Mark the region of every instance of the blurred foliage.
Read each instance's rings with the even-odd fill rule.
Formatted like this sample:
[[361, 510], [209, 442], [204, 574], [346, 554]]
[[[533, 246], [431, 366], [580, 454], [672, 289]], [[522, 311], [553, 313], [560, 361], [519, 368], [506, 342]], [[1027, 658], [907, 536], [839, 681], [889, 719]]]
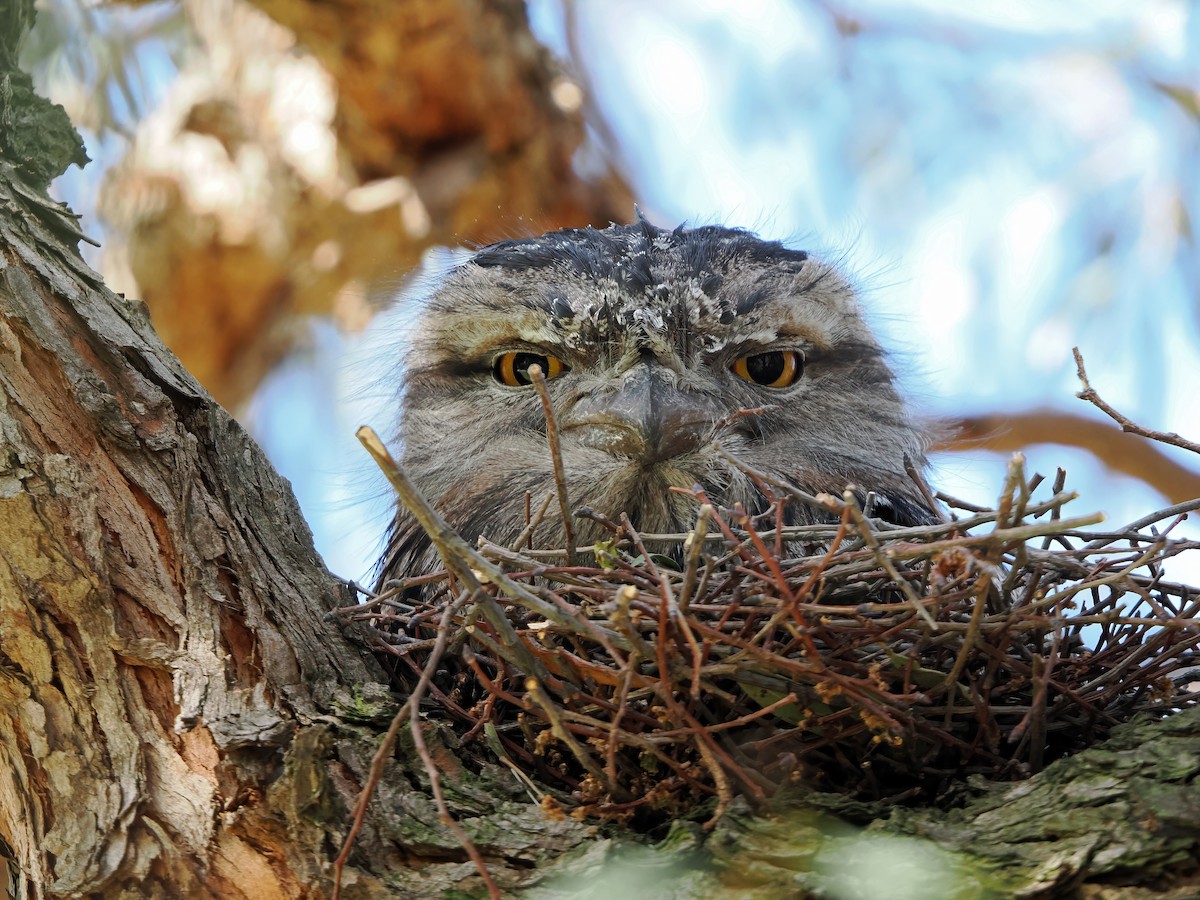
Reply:
[[[1079, 340], [1132, 380], [1134, 371], [1164, 378], [1174, 374], [1160, 347], [1200, 340], [1200, 267], [1193, 234], [1200, 196], [1200, 17], [1186, 0], [1037, 3], [835, 0], [727, 4], [666, 0], [651, 7], [629, 0], [601, 4], [530, 0], [535, 30], [586, 77], [592, 120], [646, 203], [666, 219], [715, 219], [761, 227], [785, 238], [808, 232], [855, 244], [854, 262], [900, 272], [912, 282], [888, 288], [888, 298], [921, 323], [906, 342], [936, 344], [944, 377], [935, 389], [953, 407], [1004, 402], [1011, 408], [1072, 388], [1069, 347]], [[87, 0], [40, 0], [38, 23], [21, 58], [85, 131], [129, 134], [196, 44], [186, 22], [187, 3], [102, 4]], [[1113, 400], [1156, 419], [1169, 398], [1143, 393]], [[1032, 371], [1020, 379], [1000, 366], [975, 374], [972, 367], [984, 351]]]
[[[1106, 400], [1148, 427], [1194, 435], [1200, 381], [1200, 263], [1194, 225], [1200, 212], [1200, 14], [1189, 0], [978, 0], [967, 5], [944, 0], [611, 0], [527, 0], [533, 31], [576, 72], [595, 145], [576, 154], [576, 169], [617, 158], [643, 207], [659, 223], [721, 221], [845, 258], [861, 282], [887, 346], [899, 349], [897, 366], [922, 411], [938, 417], [998, 417], [1072, 408], [1077, 385], [1070, 348], [1078, 343]], [[131, 6], [76, 0], [41, 0], [39, 21], [22, 58], [82, 127], [98, 166], [58, 190], [86, 217], [103, 171], [128, 149], [123, 140], [198, 49], [187, 11], [216, 7], [212, 0]], [[1033, 469], [1068, 465], [1087, 502], [1122, 520], [1136, 517], [1151, 492], [1096, 465], [1097, 447], [1088, 454], [1055, 447], [1029, 456]], [[349, 421], [300, 436], [288, 425], [256, 432], [278, 462], [297, 445], [307, 460], [342, 457], [327, 434], [352, 430], [364, 417], [354, 397], [342, 396], [336, 415]], [[1003, 461], [955, 453], [936, 467], [935, 480], [951, 494], [985, 500]], [[287, 473], [304, 494], [336, 493], [322, 473], [334, 466], [311, 464]], [[350, 394], [339, 351], [323, 353], [314, 379]], [[1029, 445], [1063, 438], [1064, 422], [1051, 414]], [[1027, 417], [1023, 429], [999, 420], [998, 433], [1026, 435], [1038, 423]], [[294, 376], [295, 401], [279, 408], [312, 405]], [[347, 0], [345, 10], [383, 15]], [[383, 56], [397, 50], [380, 37]]]
[[74, 123], [104, 139], [112, 131], [129, 138], [137, 124], [153, 106], [164, 82], [173, 75], [192, 43], [181, 4], [173, 2], [155, 2], [135, 7], [88, 0], [37, 0], [37, 18], [21, 49], [20, 66], [33, 74], [39, 93], [52, 95], [65, 106]]

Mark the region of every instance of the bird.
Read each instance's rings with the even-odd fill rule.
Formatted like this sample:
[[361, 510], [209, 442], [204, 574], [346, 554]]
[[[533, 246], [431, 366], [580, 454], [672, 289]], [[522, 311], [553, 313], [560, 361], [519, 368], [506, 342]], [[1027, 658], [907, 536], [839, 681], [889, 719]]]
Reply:
[[[563, 229], [482, 246], [453, 269], [426, 300], [403, 361], [398, 437], [403, 471], [452, 528], [470, 542], [483, 536], [499, 545], [514, 542], [526, 523], [527, 494], [535, 505], [555, 489], [554, 467], [547, 446], [547, 418], [530, 370], [540, 367], [557, 429], [562, 471], [571, 506], [591, 509], [593, 518], [576, 521], [575, 535], [581, 546], [602, 536], [600, 522], [625, 516], [641, 533], [682, 534], [696, 523], [697, 502], [671, 488], [701, 488], [714, 505], [760, 513], [769, 506], [760, 475], [809, 495], [854, 490], [862, 503], [870, 495], [872, 515], [901, 526], [939, 521], [930, 493], [918, 484], [929, 440], [897, 389], [886, 353], [866, 323], [856, 290], [837, 265], [739, 228], [711, 225], [668, 229], [652, 225], [639, 211], [633, 224]], [[440, 569], [435, 546], [411, 514], [400, 505], [391, 523], [379, 565], [379, 584]], [[829, 521], [829, 512], [796, 501], [783, 510], [788, 525]], [[561, 520], [548, 514], [537, 531], [541, 546], [563, 548], [567, 533]]]

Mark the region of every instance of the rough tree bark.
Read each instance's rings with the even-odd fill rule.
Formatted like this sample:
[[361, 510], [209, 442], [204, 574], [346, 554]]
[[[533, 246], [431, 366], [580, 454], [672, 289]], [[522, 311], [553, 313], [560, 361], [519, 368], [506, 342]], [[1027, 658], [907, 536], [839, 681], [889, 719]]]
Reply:
[[[50, 202], [8, 140], [0, 167], [0, 381], [5, 399], [0, 424], [0, 835], [22, 874], [23, 890], [35, 896], [87, 894], [129, 884], [134, 892], [188, 893], [207, 883], [214, 893], [234, 896], [249, 876], [267, 895], [284, 893], [295, 858], [284, 821], [257, 814], [281, 766], [313, 737], [315, 722], [340, 686], [380, 680], [379, 666], [321, 621], [341, 589], [320, 563], [290, 491], [239, 427], [160, 344], [141, 303], [113, 296], [83, 263], [72, 245], [78, 236], [69, 213]], [[59, 113], [11, 92], [5, 126], [31, 131]], [[54, 147], [35, 144], [18, 149], [53, 159]], [[11, 70], [5, 80], [27, 88]]]
[[[46, 198], [45, 184], [82, 150], [62, 111], [33, 96], [28, 79], [11, 66], [22, 20], [1, 23], [0, 146], [0, 687], [0, 857], [8, 857], [11, 888], [19, 896], [322, 897], [330, 892], [329, 864], [348, 828], [347, 804], [352, 803], [379, 737], [371, 716], [389, 708], [384, 673], [372, 657], [322, 619], [327, 609], [348, 599], [318, 558], [292, 494], [239, 425], [221, 409], [156, 337], [143, 303], [111, 294], [77, 254], [78, 231], [70, 212]], [[351, 896], [393, 896], [381, 873], [419, 868], [423, 857], [442, 862], [450, 885], [473, 871], [423, 794], [400, 767], [381, 789], [393, 805], [369, 821], [362, 847], [374, 873], [348, 866]], [[495, 855], [534, 858], [534, 846], [564, 844], [553, 832], [581, 839], [588, 830], [572, 822], [536, 827], [481, 843]], [[436, 865], [420, 876], [433, 883]]]
[[[291, 493], [246, 435], [160, 343], [140, 302], [116, 296], [80, 261], [74, 218], [45, 196], [45, 183], [79, 153], [78, 139], [60, 111], [37, 99], [13, 64], [13, 49], [33, 5], [23, 0], [0, 14], [0, 587], [0, 849], [10, 892], [20, 897], [325, 897], [331, 895], [331, 863], [348, 829], [349, 809], [396, 703], [379, 663], [324, 620], [327, 609], [349, 599], [318, 559]], [[1186, 714], [1133, 729], [1020, 785], [992, 787], [955, 813], [878, 811], [877, 833], [930, 836], [946, 847], [967, 882], [1026, 896], [1152, 897], [1148, 887], [1109, 892], [1097, 881], [1173, 880], [1174, 897], [1195, 896], [1182, 881], [1200, 838], [1200, 715]], [[701, 854], [699, 828], [682, 825], [652, 864], [638, 859], [639, 878], [674, 872], [665, 896], [774, 897], [821, 891], [820, 860], [850, 847], [821, 825], [819, 808], [855, 813], [834, 798], [809, 797], [811, 806], [772, 822], [737, 814], [726, 817]], [[478, 893], [481, 883], [454, 835], [440, 821], [420, 765], [411, 764], [402, 739], [343, 878], [346, 897], [425, 897], [453, 889]], [[447, 800], [505, 889], [547, 879], [542, 863], [577, 847], [574, 871], [596, 871], [612, 854], [613, 844], [583, 822], [546, 817], [500, 770], [471, 775], [456, 767], [453, 736], [431, 729], [426, 739], [446, 773]]]

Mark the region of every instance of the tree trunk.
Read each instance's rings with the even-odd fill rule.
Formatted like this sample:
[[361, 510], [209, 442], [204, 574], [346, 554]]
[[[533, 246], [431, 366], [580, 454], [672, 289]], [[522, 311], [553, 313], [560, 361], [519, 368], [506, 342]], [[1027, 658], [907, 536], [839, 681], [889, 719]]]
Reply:
[[[322, 618], [330, 608], [351, 599], [321, 564], [289, 487], [272, 469], [259, 449], [163, 346], [151, 327], [143, 304], [111, 294], [78, 256], [75, 220], [44, 194], [47, 161], [64, 158], [63, 145], [21, 143], [17, 138], [66, 134], [67, 159], [79, 144], [61, 111], [32, 96], [27, 79], [10, 68], [5, 74], [4, 159], [0, 159], [0, 444], [0, 855], [11, 857], [18, 896], [118, 895], [287, 897], [328, 893], [330, 861], [348, 828], [347, 801], [353, 801], [378, 739], [377, 728], [338, 725], [332, 710], [367, 716], [386, 676], [373, 658]], [[436, 817], [420, 825], [439, 858], [463, 856], [439, 829]], [[364, 895], [385, 892], [378, 878], [349, 867], [346, 877]], [[363, 848], [371, 851], [375, 824], [369, 821]]]
[[138, 892], [188, 893], [207, 883], [214, 894], [235, 896], [250, 876], [265, 896], [295, 894], [298, 849], [284, 819], [265, 813], [264, 797], [282, 787], [281, 771], [327, 727], [317, 723], [340, 687], [383, 680], [378, 665], [321, 619], [341, 598], [341, 588], [322, 566], [292, 494], [244, 432], [165, 350], [151, 328], [143, 305], [109, 293], [69, 245], [75, 223], [7, 160], [0, 162], [0, 372], [6, 402], [0, 413], [0, 661], [0, 832], [34, 896], [93, 893], [127, 885]]

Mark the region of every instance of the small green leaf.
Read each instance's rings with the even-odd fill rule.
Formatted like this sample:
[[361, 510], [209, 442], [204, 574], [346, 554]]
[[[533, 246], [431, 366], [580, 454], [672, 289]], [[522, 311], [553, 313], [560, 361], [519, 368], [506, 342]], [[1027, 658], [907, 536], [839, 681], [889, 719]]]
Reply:
[[617, 568], [617, 561], [619, 557], [616, 551], [617, 546], [617, 542], [614, 538], [613, 540], [594, 542], [593, 549], [597, 563], [604, 571], [611, 571]]
[[661, 554], [654, 553], [650, 554], [651, 560], [659, 567], [678, 572], [682, 570], [678, 562], [671, 557]]
[[[922, 689], [934, 689], [945, 683], [947, 673], [914, 665], [909, 669], [913, 682]], [[910, 664], [910, 658], [904, 654], [898, 653], [887, 647], [883, 647], [896, 669], [905, 669]]]
[[[754, 685], [742, 683], [741, 687], [745, 694], [761, 706], [766, 707], [785, 698], [787, 694], [767, 689]], [[776, 717], [792, 725], [800, 725], [804, 718], [804, 711], [799, 704], [787, 704], [776, 709], [771, 713]]]

